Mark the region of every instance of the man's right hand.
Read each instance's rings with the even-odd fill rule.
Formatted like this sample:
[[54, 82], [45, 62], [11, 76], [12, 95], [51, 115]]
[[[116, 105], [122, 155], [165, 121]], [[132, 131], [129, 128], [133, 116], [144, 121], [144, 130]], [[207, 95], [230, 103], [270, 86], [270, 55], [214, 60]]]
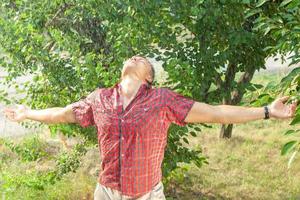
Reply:
[[12, 121], [17, 122], [21, 122], [25, 120], [26, 119], [37, 121], [44, 123], [49, 123], [53, 124], [58, 123], [76, 123], [75, 114], [74, 114], [72, 109], [72, 105], [71, 104], [64, 107], [56, 107], [39, 110], [33, 110], [23, 105], [17, 105], [17, 108], [4, 108], [4, 113], [7, 118]]
[[29, 109], [26, 106], [22, 105], [17, 105], [17, 107], [15, 108], [7, 108], [9, 107], [4, 108], [3, 113], [4, 111], [5, 116], [10, 120], [16, 122], [21, 122], [25, 120], [27, 116], [27, 113]]

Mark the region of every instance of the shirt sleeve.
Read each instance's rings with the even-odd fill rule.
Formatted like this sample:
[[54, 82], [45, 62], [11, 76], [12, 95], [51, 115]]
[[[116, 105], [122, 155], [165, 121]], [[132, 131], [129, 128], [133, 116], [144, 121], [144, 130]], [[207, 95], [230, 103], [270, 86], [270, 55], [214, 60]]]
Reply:
[[166, 109], [166, 114], [167, 120], [178, 125], [183, 126], [188, 124], [184, 121], [188, 113], [195, 102], [194, 100], [184, 96], [171, 90], [166, 88], [164, 91], [164, 102]]
[[73, 113], [74, 113], [76, 121], [78, 122], [81, 127], [85, 127], [95, 125], [95, 123], [93, 113], [93, 106], [95, 98], [95, 95], [96, 91], [94, 91], [87, 96], [88, 97], [83, 98], [78, 101], [71, 104]]

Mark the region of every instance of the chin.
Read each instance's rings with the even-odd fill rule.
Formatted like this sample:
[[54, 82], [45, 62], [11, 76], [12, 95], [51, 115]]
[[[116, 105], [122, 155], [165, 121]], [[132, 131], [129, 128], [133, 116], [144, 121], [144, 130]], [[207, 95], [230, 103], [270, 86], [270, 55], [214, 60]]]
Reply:
[[130, 62], [126, 62], [123, 66], [124, 70], [126, 68], [135, 68], [137, 66], [136, 63]]
[[123, 67], [122, 71], [122, 75], [123, 73], [124, 75], [130, 73], [130, 72], [135, 70], [136, 69], [136, 65], [134, 65], [130, 63], [129, 64], [125, 64]]

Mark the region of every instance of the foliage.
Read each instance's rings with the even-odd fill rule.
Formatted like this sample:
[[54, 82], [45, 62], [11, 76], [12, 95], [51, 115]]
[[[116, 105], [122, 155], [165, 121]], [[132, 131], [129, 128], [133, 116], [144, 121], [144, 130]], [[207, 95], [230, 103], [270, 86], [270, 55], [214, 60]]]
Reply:
[[61, 152], [59, 156], [57, 157], [56, 161], [56, 165], [54, 169], [47, 171], [34, 171], [29, 173], [25, 173], [21, 175], [16, 175], [18, 176], [6, 174], [3, 172], [4, 181], [2, 187], [4, 190], [8, 190], [13, 187], [17, 187], [21, 185], [24, 185], [28, 187], [40, 190], [44, 190], [49, 184], [53, 184], [62, 179], [64, 175], [70, 172], [76, 172], [80, 165], [80, 159], [87, 151], [85, 142], [81, 144], [77, 144], [70, 152]]
[[[170, 1], [115, 1], [102, 1], [90, 0], [86, 1], [72, 0], [41, 1], [35, 0], [29, 1], [17, 1], [3, 0], [0, 9], [0, 33], [1, 48], [6, 56], [0, 57], [0, 65], [4, 67], [9, 74], [4, 80], [4, 85], [17, 87], [19, 92], [25, 93], [25, 97], [11, 103], [23, 103], [35, 109], [59, 106], [65, 106], [84, 97], [97, 87], [110, 87], [118, 80], [123, 61], [130, 56], [137, 54], [141, 54], [164, 62], [163, 66], [169, 72], [169, 80], [166, 84], [176, 91], [200, 101], [212, 103], [239, 104], [246, 90], [259, 88], [261, 85], [252, 85], [251, 80], [255, 71], [264, 68], [264, 59], [280, 50], [285, 52], [293, 50], [299, 45], [294, 42], [296, 34], [292, 35], [288, 32], [292, 28], [296, 33], [298, 29], [292, 20], [287, 28], [276, 29], [271, 26], [278, 18], [273, 16], [284, 12], [285, 16], [284, 20], [291, 20], [290, 15], [297, 19], [297, 5], [291, 1], [280, 4], [267, 1], [237, 1], [208, 0], [188, 1], [184, 0]], [[188, 143], [186, 138], [188, 129], [181, 129], [177, 127], [170, 130], [170, 140], [164, 162], [164, 174], [178, 167], [177, 163], [194, 161], [199, 167], [206, 161], [198, 152], [189, 150], [182, 145], [181, 140]], [[90, 141], [96, 143], [96, 130], [92, 128], [83, 130], [79, 126], [69, 125], [51, 125], [52, 134], [59, 131], [67, 135], [74, 135], [78, 133]], [[34, 77], [20, 86], [15, 82], [16, 78], [30, 73]], [[8, 102], [5, 91], [1, 91], [1, 100]], [[242, 73], [241, 77], [235, 77], [238, 72]]]
[[[199, 169], [203, 164], [208, 164], [207, 158], [203, 156], [201, 150], [194, 150], [188, 147], [189, 143], [187, 137], [190, 135], [196, 138], [196, 131], [201, 131], [199, 127], [196, 127], [189, 125], [185, 127], [181, 127], [176, 125], [171, 125], [170, 130], [168, 137], [168, 141], [164, 159], [163, 166], [163, 174], [166, 178], [166, 182], [174, 176], [173, 170], [180, 168], [180, 163], [189, 163], [193, 162]], [[182, 144], [185, 143], [186, 145]], [[179, 171], [181, 170], [176, 170]]]
[[38, 137], [32, 137], [30, 138], [25, 139], [19, 144], [15, 144], [11, 141], [7, 139], [8, 140], [3, 140], [1, 143], [19, 156], [22, 161], [35, 161], [47, 155], [47, 154], [44, 149], [45, 145]]
[[[41, 109], [49, 107], [61, 107], [83, 98], [97, 87], [108, 87], [113, 85], [118, 79], [120, 75], [120, 69], [124, 60], [130, 56], [139, 53], [150, 56], [149, 52], [152, 45], [151, 38], [145, 37], [148, 33], [142, 27], [132, 28], [137, 24], [127, 14], [134, 11], [132, 2], [125, 2], [113, 1], [109, 2], [101, 1], [79, 1], [75, 0], [65, 1], [19, 1], [13, 2], [8, 0], [4, 0], [0, 9], [0, 33], [1, 49], [5, 55], [0, 60], [0, 65], [4, 67], [8, 73], [2, 84], [18, 88], [18, 92], [25, 94], [24, 98], [11, 102], [25, 104], [34, 109]], [[75, 125], [60, 125], [49, 125], [53, 135], [59, 131], [66, 135], [73, 136], [79, 134], [83, 136], [91, 142], [97, 143], [96, 131], [94, 127], [83, 129]], [[197, 156], [192, 155], [193, 151], [187, 153], [186, 148], [181, 147], [167, 157], [166, 163], [172, 161], [174, 156], [181, 157], [177, 160], [188, 161], [188, 158], [197, 160]], [[16, 82], [17, 78], [30, 73], [33, 79], [21, 85]], [[1, 99], [9, 103], [6, 91], [1, 91]], [[189, 155], [183, 160], [182, 155]], [[150, 16], [144, 16], [145, 21]], [[150, 6], [156, 6], [152, 2]], [[166, 154], [172, 153], [168, 150]], [[139, 1], [135, 2], [140, 5]]]
[[[300, 67], [298, 67], [291, 71], [287, 76], [283, 78], [280, 84], [281, 91], [285, 91], [295, 99], [299, 102], [300, 98]], [[289, 168], [291, 164], [295, 157], [296, 153], [300, 151], [300, 140], [296, 141], [290, 141], [285, 144], [282, 148], [282, 155], [286, 155], [288, 152], [293, 151], [288, 164]], [[296, 114], [292, 121], [290, 123], [291, 126], [296, 126], [300, 124], [300, 107], [299, 104], [296, 110]], [[292, 135], [296, 134], [300, 135], [300, 130], [295, 128], [293, 129], [287, 130], [284, 135]]]
[[[119, 23], [119, 26], [126, 24], [125, 31], [131, 38], [138, 38], [139, 45], [149, 44], [148, 49], [142, 51], [147, 52], [149, 56], [156, 56], [157, 59], [163, 61], [164, 69], [168, 71], [169, 79], [168, 84], [173, 85], [175, 90], [185, 95], [190, 96], [197, 100], [213, 104], [217, 103], [238, 105], [239, 104], [246, 90], [252, 87], [251, 80], [255, 71], [264, 68], [264, 59], [269, 55], [269, 51], [264, 49], [268, 46], [276, 44], [276, 41], [270, 37], [252, 29], [254, 24], [255, 16], [250, 17], [249, 12], [255, 9], [256, 3], [248, 1], [237, 1], [201, 0], [199, 1], [158, 1], [154, 3], [148, 3], [138, 2], [132, 5], [131, 1], [123, 1], [123, 6], [128, 8], [120, 11], [126, 18], [126, 20], [116, 20], [115, 23]], [[222, 137], [230, 137], [231, 132], [229, 127], [224, 133], [220, 133]], [[139, 48], [133, 44], [131, 48], [138, 52]], [[237, 77], [238, 72], [242, 73], [241, 77]]]
[[[276, 2], [261, 1], [261, 3], [257, 5], [257, 11], [256, 13], [259, 17], [255, 20], [254, 29], [262, 33], [270, 35], [273, 39], [277, 41], [276, 45], [271, 45], [265, 48], [272, 52], [279, 53], [283, 56], [288, 54], [291, 61], [290, 66], [300, 62], [300, 46], [299, 42], [300, 38], [300, 1], [284, 0], [286, 1]], [[291, 96], [290, 100], [296, 100], [300, 103], [300, 67], [296, 67], [285, 77], [281, 81], [278, 85], [274, 86], [276, 93]], [[296, 154], [300, 149], [300, 140], [296, 141], [288, 141], [282, 148], [282, 154], [284, 155], [293, 150], [292, 156], [290, 157], [289, 166], [292, 162]], [[298, 105], [296, 115], [289, 125], [294, 126], [300, 123], [300, 106]], [[299, 134], [299, 130], [295, 128], [286, 131], [285, 135]], [[263, 97], [259, 99], [265, 98]]]

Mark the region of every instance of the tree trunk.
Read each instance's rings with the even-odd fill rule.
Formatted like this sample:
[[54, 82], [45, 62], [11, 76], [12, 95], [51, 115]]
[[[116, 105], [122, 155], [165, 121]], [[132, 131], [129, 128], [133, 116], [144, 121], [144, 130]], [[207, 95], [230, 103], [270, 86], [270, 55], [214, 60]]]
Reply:
[[[244, 89], [237, 89], [237, 88], [232, 90], [231, 85], [230, 87], [230, 82], [234, 80], [235, 75], [236, 71], [235, 70], [234, 65], [229, 65], [226, 75], [225, 80], [225, 82], [223, 86], [225, 87], [227, 91], [231, 91], [231, 94], [226, 97], [223, 97], [223, 104], [226, 105], [235, 105], [239, 103], [240, 103], [245, 92]], [[252, 80], [255, 70], [254, 68], [249, 68], [249, 69], [245, 71], [243, 75], [240, 78], [237, 83], [240, 85], [243, 85], [248, 83]], [[231, 138], [232, 134], [233, 126], [233, 124], [227, 124], [221, 126], [220, 134], [220, 138]]]
[[[223, 97], [223, 102], [221, 102], [225, 105], [232, 105], [232, 101], [231, 92], [233, 90], [232, 85], [233, 80], [235, 79], [236, 71], [236, 65], [235, 65], [231, 63], [228, 66], [225, 76], [225, 81], [224, 79], [223, 88], [226, 90], [224, 91], [229, 91], [229, 93]], [[220, 134], [220, 138], [231, 138], [232, 134], [232, 132], [233, 124], [228, 124], [224, 125], [224, 123], [221, 127]]]
[[228, 124], [224, 125], [224, 123], [221, 127], [220, 134], [220, 138], [231, 138], [232, 134], [233, 126], [233, 124], [230, 124], [226, 125]]

